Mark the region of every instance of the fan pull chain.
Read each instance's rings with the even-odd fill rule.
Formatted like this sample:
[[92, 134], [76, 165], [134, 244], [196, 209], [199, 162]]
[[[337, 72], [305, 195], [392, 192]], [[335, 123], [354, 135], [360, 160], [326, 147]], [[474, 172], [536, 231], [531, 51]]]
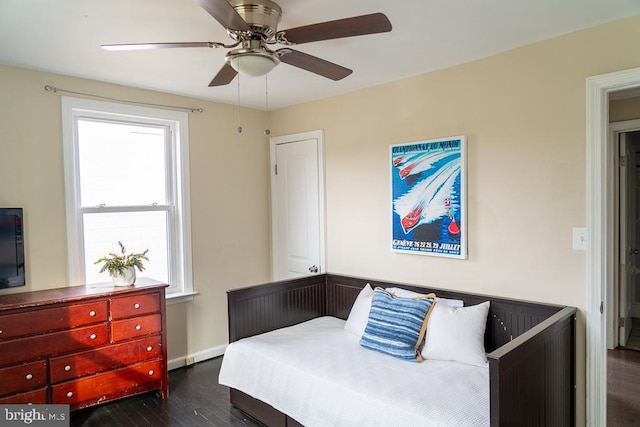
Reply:
[[238, 73], [237, 76], [237, 124], [238, 122], [237, 131], [238, 133], [242, 133], [243, 128], [242, 128], [241, 124], [240, 113], [240, 77], [241, 73]]
[[266, 136], [270, 135], [271, 132], [269, 128], [269, 108], [268, 87], [268, 74], [265, 74], [265, 96], [266, 102], [267, 122], [267, 127], [264, 132]]

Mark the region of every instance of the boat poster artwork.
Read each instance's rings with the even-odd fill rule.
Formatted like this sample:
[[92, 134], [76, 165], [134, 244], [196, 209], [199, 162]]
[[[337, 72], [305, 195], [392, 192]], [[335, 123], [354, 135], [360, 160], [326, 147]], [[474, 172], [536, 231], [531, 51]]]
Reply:
[[451, 137], [393, 145], [390, 147], [392, 206], [392, 251], [396, 252], [437, 256], [463, 259], [467, 259], [466, 236], [466, 177], [465, 170], [466, 138], [462, 136]]

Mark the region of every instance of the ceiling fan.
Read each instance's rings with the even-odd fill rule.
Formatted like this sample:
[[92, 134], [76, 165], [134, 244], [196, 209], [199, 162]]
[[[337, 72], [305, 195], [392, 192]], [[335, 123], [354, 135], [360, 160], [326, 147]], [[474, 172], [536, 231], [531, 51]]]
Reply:
[[[101, 45], [104, 50], [129, 50], [186, 47], [201, 47], [234, 49], [225, 54], [225, 63], [209, 84], [210, 87], [228, 85], [239, 72], [252, 76], [265, 75], [281, 62], [303, 69], [336, 81], [344, 78], [351, 74], [352, 70], [314, 56], [292, 49], [288, 46], [311, 42], [386, 32], [391, 31], [392, 27], [387, 17], [381, 13], [376, 13], [303, 26], [279, 31], [277, 27], [282, 17], [282, 10], [278, 4], [269, 0], [194, 0], [225, 28], [233, 42], [226, 44], [218, 42], [190, 42], [111, 44]], [[285, 47], [274, 50], [268, 47], [277, 44], [285, 45]]]

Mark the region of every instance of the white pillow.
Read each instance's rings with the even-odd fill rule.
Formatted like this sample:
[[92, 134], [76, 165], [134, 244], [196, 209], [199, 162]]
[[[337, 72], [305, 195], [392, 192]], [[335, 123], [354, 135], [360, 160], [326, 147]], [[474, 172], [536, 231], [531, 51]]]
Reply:
[[484, 335], [490, 302], [486, 301], [478, 305], [458, 308], [454, 308], [443, 304], [436, 304], [432, 311], [425, 337], [425, 342], [422, 354], [425, 359], [450, 360], [480, 366], [484, 366], [487, 362], [484, 344]]
[[[426, 295], [409, 290], [401, 288], [391, 287], [393, 288], [386, 288], [387, 291], [393, 294], [398, 297], [409, 298], [422, 297]], [[451, 299], [436, 297], [436, 303], [442, 303], [448, 305], [452, 307], [463, 307], [465, 303], [461, 300], [455, 299]]]
[[353, 305], [347, 320], [344, 326], [344, 329], [356, 335], [361, 338], [365, 330], [367, 324], [373, 298], [374, 292], [370, 284], [368, 283], [360, 292]]

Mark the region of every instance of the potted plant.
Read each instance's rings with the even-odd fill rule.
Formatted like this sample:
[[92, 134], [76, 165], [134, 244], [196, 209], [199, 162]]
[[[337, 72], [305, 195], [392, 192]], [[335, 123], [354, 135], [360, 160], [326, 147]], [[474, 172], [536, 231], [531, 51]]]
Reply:
[[98, 259], [94, 264], [104, 263], [100, 270], [100, 274], [107, 270], [112, 278], [113, 286], [130, 286], [134, 284], [136, 279], [135, 267], [141, 272], [146, 268], [143, 265], [142, 260], [150, 261], [147, 256], [148, 249], [141, 253], [132, 253], [126, 254], [126, 250], [121, 240], [118, 243], [121, 249], [121, 254], [111, 253]]

